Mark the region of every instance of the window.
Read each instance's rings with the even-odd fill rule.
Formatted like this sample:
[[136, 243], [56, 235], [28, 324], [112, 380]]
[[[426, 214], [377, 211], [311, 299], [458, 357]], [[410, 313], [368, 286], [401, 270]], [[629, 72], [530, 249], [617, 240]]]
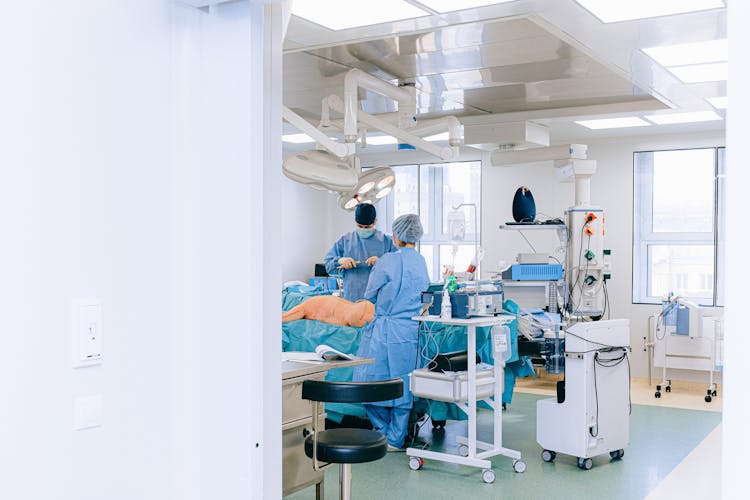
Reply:
[[671, 292], [693, 300], [703, 305], [719, 305], [723, 303], [720, 276], [723, 223], [723, 191], [724, 147], [687, 150], [640, 152], [634, 154], [634, 210], [633, 303], [659, 303], [662, 297]]
[[[475, 243], [480, 241], [481, 161], [393, 166], [396, 175], [396, 182], [393, 192], [377, 204], [379, 216], [378, 225], [381, 230], [390, 233], [392, 220], [406, 213], [419, 213], [425, 232], [419, 248], [426, 261], [431, 279], [438, 280], [446, 266], [453, 266], [456, 271], [465, 271], [474, 257]], [[476, 208], [468, 206], [457, 209], [452, 208], [463, 203], [474, 204]]]

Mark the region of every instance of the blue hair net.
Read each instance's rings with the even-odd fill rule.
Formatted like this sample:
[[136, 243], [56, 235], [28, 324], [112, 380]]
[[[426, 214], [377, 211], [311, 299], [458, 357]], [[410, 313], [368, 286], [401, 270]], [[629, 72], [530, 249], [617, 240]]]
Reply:
[[408, 243], [417, 243], [423, 235], [423, 228], [418, 215], [414, 214], [405, 214], [394, 220], [392, 227], [393, 233], [400, 241]]

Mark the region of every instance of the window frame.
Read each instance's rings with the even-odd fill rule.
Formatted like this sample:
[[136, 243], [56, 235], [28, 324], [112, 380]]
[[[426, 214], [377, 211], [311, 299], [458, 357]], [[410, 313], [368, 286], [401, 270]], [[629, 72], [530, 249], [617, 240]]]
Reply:
[[[653, 279], [650, 260], [651, 256], [650, 247], [662, 245], [675, 246], [713, 246], [713, 261], [712, 276], [713, 292], [711, 297], [692, 299], [704, 306], [722, 307], [724, 302], [723, 286], [723, 240], [725, 228], [724, 210], [725, 174], [726, 165], [725, 160], [726, 150], [725, 146], [712, 146], [708, 147], [682, 148], [633, 152], [633, 183], [632, 298], [632, 304], [660, 304], [663, 298], [649, 295]], [[662, 152], [696, 150], [713, 150], [713, 195], [712, 232], [653, 232], [654, 154]]]
[[[417, 167], [417, 212], [420, 217], [423, 199], [421, 187], [426, 178], [430, 200], [430, 216], [425, 228], [426, 237], [419, 243], [418, 250], [422, 251], [422, 244], [432, 246], [432, 269], [428, 270], [431, 277], [441, 277], [440, 250], [442, 246], [450, 245], [451, 241], [444, 230], [443, 221], [447, 212], [444, 203], [444, 166], [454, 164], [472, 164], [479, 169], [480, 180], [477, 207], [477, 227], [478, 235], [474, 234], [473, 224], [467, 224], [465, 238], [461, 245], [475, 245], [481, 248], [481, 238], [482, 234], [481, 225], [482, 211], [481, 207], [482, 195], [482, 160], [460, 160], [443, 162], [413, 162], [396, 165], [388, 165], [397, 172], [398, 168], [411, 167]], [[392, 235], [392, 222], [394, 218], [395, 206], [395, 190], [376, 204], [379, 213], [383, 213], [384, 217], [378, 217], [378, 229]], [[427, 174], [422, 174], [426, 168]]]

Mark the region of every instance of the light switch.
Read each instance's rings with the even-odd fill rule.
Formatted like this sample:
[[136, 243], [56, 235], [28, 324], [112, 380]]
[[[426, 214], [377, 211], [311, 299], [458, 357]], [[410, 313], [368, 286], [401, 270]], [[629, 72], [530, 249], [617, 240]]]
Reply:
[[71, 322], [73, 342], [73, 367], [83, 367], [102, 363], [102, 314], [101, 301], [94, 299], [89, 300], [77, 300], [73, 301], [71, 313]]
[[74, 401], [74, 430], [80, 430], [100, 426], [102, 425], [102, 395], [94, 395], [85, 397], [77, 397]]

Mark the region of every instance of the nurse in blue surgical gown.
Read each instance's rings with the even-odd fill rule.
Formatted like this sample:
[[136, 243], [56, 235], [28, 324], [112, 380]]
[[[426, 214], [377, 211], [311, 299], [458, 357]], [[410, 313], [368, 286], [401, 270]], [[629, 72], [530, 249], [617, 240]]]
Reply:
[[410, 318], [419, 314], [421, 307], [421, 292], [426, 291], [430, 282], [425, 261], [415, 246], [424, 233], [418, 215], [408, 214], [397, 218], [393, 224], [393, 240], [400, 250], [382, 256], [372, 270], [364, 296], [375, 304], [375, 318], [364, 329], [357, 355], [376, 359], [374, 363], [355, 367], [354, 381], [374, 381], [400, 378], [404, 379], [404, 394], [400, 399], [364, 404], [368, 416], [374, 428], [387, 438], [390, 452], [401, 449], [404, 445], [413, 398], [409, 389], [408, 376], [417, 366], [418, 336], [418, 323]]
[[354, 231], [345, 234], [336, 241], [325, 257], [325, 266], [328, 273], [334, 276], [340, 268], [343, 276], [342, 296], [349, 301], [355, 302], [363, 298], [365, 290], [372, 267], [383, 254], [397, 250], [391, 238], [375, 228], [377, 221], [375, 207], [367, 202], [358, 205], [355, 211], [355, 219], [356, 227]]

